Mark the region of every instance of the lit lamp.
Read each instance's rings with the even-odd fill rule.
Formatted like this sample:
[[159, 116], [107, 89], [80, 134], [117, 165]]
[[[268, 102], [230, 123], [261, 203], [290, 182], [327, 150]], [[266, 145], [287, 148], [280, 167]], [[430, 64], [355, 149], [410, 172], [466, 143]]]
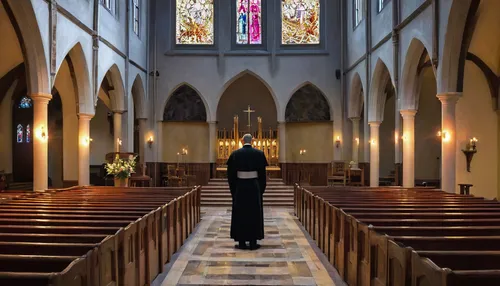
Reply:
[[[301, 166], [303, 165], [302, 163], [300, 168], [299, 175], [299, 182], [302, 182], [303, 178], [305, 177], [304, 174], [305, 173], [303, 169], [305, 167]], [[306, 154], [306, 150], [304, 149], [300, 149], [299, 152], [300, 156], [301, 156]]]
[[336, 148], [339, 148], [341, 141], [340, 140], [340, 136], [337, 136], [336, 138], [335, 145], [336, 143]]
[[117, 149], [119, 154], [120, 150], [122, 144], [122, 140], [119, 138], [117, 138]]
[[43, 126], [41, 126], [38, 130], [36, 134], [37, 136], [41, 141], [45, 142], [49, 139], [48, 138], [46, 131], [45, 131]]
[[89, 137], [85, 137], [82, 141], [82, 144], [85, 146], [89, 146], [90, 144], [93, 140], [93, 139]]
[[444, 142], [448, 142], [450, 139], [450, 135], [448, 131], [438, 131], [437, 134], [438, 137], [441, 137], [441, 140]]
[[356, 144], [359, 145], [360, 141], [359, 142], [359, 138], [355, 138]]
[[475, 137], [474, 137], [469, 140], [469, 143], [466, 144], [466, 148], [462, 150], [462, 151], [466, 157], [466, 164], [467, 172], [470, 172], [470, 168], [471, 162], [475, 153], [477, 152], [476, 145], [476, 144], [478, 141], [479, 140]]
[[372, 139], [368, 142], [371, 144], [376, 144], [376, 143], [375, 139]]
[[154, 142], [153, 136], [150, 136], [147, 141], [147, 143], [150, 149], [152, 146], [152, 145]]

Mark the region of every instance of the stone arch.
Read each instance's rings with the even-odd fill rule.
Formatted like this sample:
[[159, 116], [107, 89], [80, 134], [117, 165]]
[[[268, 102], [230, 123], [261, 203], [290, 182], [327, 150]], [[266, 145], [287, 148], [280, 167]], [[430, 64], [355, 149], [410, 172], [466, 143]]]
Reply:
[[[82, 46], [80, 42], [78, 42], [70, 49], [65, 58], [68, 64], [73, 82], [76, 97], [75, 99], [77, 103], [77, 113], [88, 114], [94, 114], [94, 109], [91, 82], [89, 75], [89, 71], [86, 60], [84, 52]], [[63, 60], [57, 68], [56, 78], [61, 66], [63, 62]], [[55, 79], [53, 84], [55, 85]]]
[[351, 118], [356, 117], [360, 117], [362, 112], [363, 106], [363, 98], [364, 88], [359, 73], [356, 72], [353, 77], [349, 94], [348, 109], [348, 117]]
[[134, 80], [133, 85], [132, 83], [131, 91], [133, 102], [135, 109], [136, 117], [139, 118], [145, 118], [147, 117], [147, 113], [145, 109], [144, 103], [146, 99], [145, 96], [145, 90], [143, 81], [141, 76], [138, 74]]
[[[108, 81], [110, 88], [109, 92], [110, 94], [110, 105], [112, 110], [117, 111], [126, 111], [125, 98], [125, 91], [121, 73], [117, 65], [113, 64], [108, 70], [104, 76], [98, 86], [101, 87], [103, 81], [106, 80]], [[97, 103], [97, 100], [94, 102]]]
[[324, 121], [330, 121], [331, 117], [330, 106], [323, 92], [316, 86], [309, 82], [305, 82], [295, 89], [295, 90], [290, 97], [285, 109], [285, 122], [301, 122]]
[[201, 96], [198, 91], [188, 84], [181, 84], [169, 96], [165, 105], [163, 116], [163, 121], [207, 121], [207, 114], [205, 104]]
[[444, 42], [443, 49], [441, 53], [440, 61], [438, 69], [438, 92], [451, 92], [459, 90], [459, 72], [460, 56], [464, 31], [466, 25], [467, 17], [472, 0], [453, 0], [446, 25], [447, 28], [444, 35]]
[[[422, 66], [425, 55], [429, 55], [428, 50], [420, 40], [416, 38], [413, 38], [406, 53], [406, 59], [403, 67], [402, 80], [402, 89], [400, 105], [400, 110], [418, 110], [419, 100], [419, 89], [421, 85], [421, 75], [420, 70]], [[434, 72], [435, 72], [434, 67], [432, 67]]]
[[279, 101], [276, 95], [270, 85], [260, 76], [256, 73], [248, 69], [247, 69], [243, 71], [242, 71], [234, 76], [225, 83], [224, 84], [217, 98], [217, 108], [218, 108], [221, 98], [224, 93], [231, 84], [245, 75], [249, 75], [254, 77], [256, 78], [266, 86], [272, 97], [276, 108], [276, 112], [278, 120], [279, 121], [284, 117], [283, 113], [282, 113], [280, 108]]
[[45, 50], [42, 39], [41, 33], [31, 1], [27, 1], [8, 0], [2, 2], [6, 11], [10, 18], [17, 35], [22, 51], [27, 73], [28, 92], [31, 94], [36, 93], [40, 93], [51, 94], [51, 89], [49, 71], [47, 61], [48, 54]]
[[369, 101], [369, 109], [368, 116], [369, 122], [382, 122], [383, 120], [384, 111], [387, 94], [386, 93], [386, 88], [389, 81], [393, 84], [389, 71], [385, 63], [379, 58], [376, 63], [376, 64], [371, 81], [371, 88], [368, 101]]

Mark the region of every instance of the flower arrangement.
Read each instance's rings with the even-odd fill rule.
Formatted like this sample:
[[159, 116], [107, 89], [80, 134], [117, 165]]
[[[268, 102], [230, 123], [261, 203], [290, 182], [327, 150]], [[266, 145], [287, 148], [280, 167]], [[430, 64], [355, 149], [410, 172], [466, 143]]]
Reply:
[[135, 172], [136, 162], [136, 157], [138, 156], [134, 156], [130, 155], [128, 159], [121, 159], [120, 160], [119, 155], [116, 155], [115, 160], [111, 163], [107, 163], [105, 167], [108, 175], [113, 175], [115, 178], [120, 179], [124, 179], [128, 178], [132, 175], [131, 174]]

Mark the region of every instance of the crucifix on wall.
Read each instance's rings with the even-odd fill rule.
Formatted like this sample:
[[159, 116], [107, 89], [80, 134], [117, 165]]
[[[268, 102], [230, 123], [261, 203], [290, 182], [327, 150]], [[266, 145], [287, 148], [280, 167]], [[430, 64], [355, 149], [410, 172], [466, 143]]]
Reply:
[[242, 111], [248, 114], [248, 123], [247, 128], [248, 126], [248, 131], [250, 134], [251, 130], [251, 113], [255, 112], [255, 110], [252, 110], [250, 106], [249, 104], [247, 110], [244, 110]]

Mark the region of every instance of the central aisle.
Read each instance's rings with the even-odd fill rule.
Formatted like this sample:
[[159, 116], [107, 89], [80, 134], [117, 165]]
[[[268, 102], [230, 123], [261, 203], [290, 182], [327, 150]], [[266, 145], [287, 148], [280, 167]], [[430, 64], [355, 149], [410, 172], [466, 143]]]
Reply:
[[171, 263], [166, 265], [164, 273], [159, 275], [152, 285], [158, 286], [175, 285], [329, 285], [344, 285], [343, 281], [334, 283], [331, 277], [338, 281], [338, 275], [328, 263], [328, 271], [321, 261], [312, 246], [291, 214], [292, 209], [265, 208], [265, 232], [266, 238], [259, 243], [263, 246], [257, 251], [239, 250], [234, 248], [235, 242], [229, 238], [230, 221], [231, 209], [223, 208], [202, 208], [202, 221], [196, 230]]

